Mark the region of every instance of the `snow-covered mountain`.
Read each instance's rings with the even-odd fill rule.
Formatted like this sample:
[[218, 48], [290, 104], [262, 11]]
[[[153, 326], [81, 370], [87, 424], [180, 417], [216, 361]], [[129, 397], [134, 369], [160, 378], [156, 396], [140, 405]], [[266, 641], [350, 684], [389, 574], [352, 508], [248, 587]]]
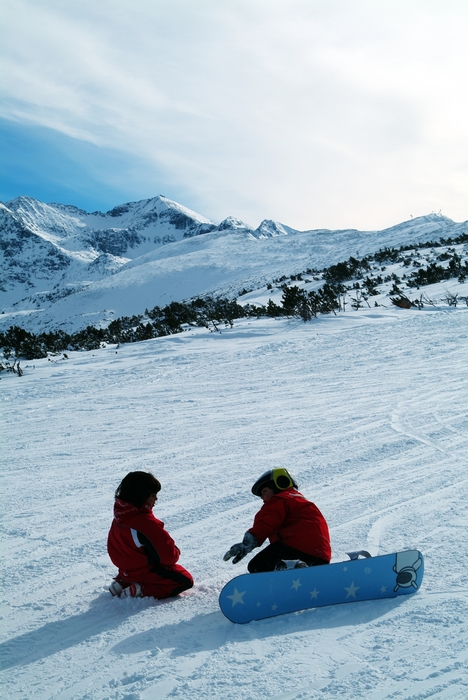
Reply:
[[256, 230], [232, 216], [218, 224], [162, 196], [154, 198], [121, 205], [104, 214], [100, 212], [89, 213], [69, 205], [43, 203], [29, 197], [21, 197], [0, 206], [0, 241], [3, 272], [1, 286], [2, 313], [0, 319], [3, 328], [13, 324], [35, 331], [60, 327], [69, 331], [92, 325], [106, 324], [114, 318], [141, 313], [147, 308], [206, 294], [221, 294], [233, 297], [245, 289], [258, 288], [276, 278], [308, 269], [320, 269], [353, 256], [370, 254], [383, 247], [417, 243], [443, 237], [455, 237], [466, 231], [467, 225], [433, 214], [408, 221], [382, 231], [322, 230], [299, 231], [280, 223], [265, 219]]
[[161, 196], [149, 200], [121, 205], [104, 214], [97, 212], [91, 214], [72, 206], [57, 204], [46, 204], [27, 197], [20, 197], [0, 207], [2, 249], [6, 274], [4, 283], [7, 293], [22, 294], [25, 284], [30, 291], [43, 291], [44, 285], [82, 284], [105, 277], [115, 272], [129, 261], [168, 243], [216, 228], [208, 219]]
[[[379, 232], [339, 231], [300, 232], [270, 221], [253, 230], [231, 217], [218, 226], [188, 212], [185, 229], [161, 220], [160, 211], [178, 212], [178, 205], [156, 198], [157, 220], [129, 235], [148, 204], [125, 205], [123, 213], [100, 215], [23, 199], [2, 208], [6, 296], [25, 295], [0, 317], [5, 324], [74, 328], [167, 300], [216, 291], [235, 294], [241, 286], [253, 289], [239, 300], [266, 304], [288, 291], [315, 291], [327, 277], [312, 271], [344, 260], [362, 267], [357, 278], [347, 275], [341, 314], [320, 314], [309, 323], [293, 316], [238, 318], [218, 332], [194, 323], [180, 333], [152, 337], [142, 342], [105, 342], [87, 352], [70, 349], [24, 358], [7, 351], [2, 371], [2, 536], [4, 555], [0, 641], [0, 681], [8, 699], [177, 700], [237, 700], [347, 698], [354, 700], [465, 700], [468, 688], [466, 563], [468, 410], [468, 226], [433, 214]], [[219, 610], [218, 595], [228, 580], [246, 571], [247, 558], [234, 567], [222, 557], [252, 524], [261, 501], [250, 493], [252, 484], [263, 471], [281, 465], [291, 470], [305, 496], [315, 502], [329, 522], [334, 563], [346, 563], [349, 552], [364, 548], [374, 556], [419, 548], [427, 565], [422, 587], [412, 596], [366, 602], [352, 580], [357, 597], [346, 604], [307, 610], [243, 625], [232, 625]], [[116, 572], [105, 550], [115, 490], [126, 472], [150, 469], [164, 485], [154, 515], [162, 518], [181, 551], [181, 563], [194, 575], [195, 587], [170, 600], [112, 597], [107, 588]], [[403, 294], [424, 298], [424, 306], [401, 308], [388, 300], [398, 284]], [[98, 249], [105, 238], [121, 252]], [[291, 594], [306, 583], [299, 570]], [[173, 242], [153, 242], [162, 235], [174, 235]], [[449, 237], [443, 245], [416, 245]], [[371, 255], [382, 247], [407, 248]]]

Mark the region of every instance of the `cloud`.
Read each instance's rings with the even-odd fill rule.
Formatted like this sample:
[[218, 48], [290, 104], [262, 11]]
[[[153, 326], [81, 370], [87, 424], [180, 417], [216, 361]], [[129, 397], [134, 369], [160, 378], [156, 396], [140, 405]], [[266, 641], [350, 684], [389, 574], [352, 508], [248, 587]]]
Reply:
[[[213, 0], [157, 2], [150, 0], [79, 0], [4, 0], [4, 99], [0, 114], [5, 119], [52, 129], [74, 139], [121, 152], [144, 172], [163, 174], [168, 197], [175, 191], [186, 194], [185, 204], [216, 220], [233, 213], [256, 226], [262, 218], [275, 218], [298, 228], [357, 226], [364, 228], [380, 227], [410, 216], [440, 209], [457, 220], [466, 217], [468, 121], [465, 82], [468, 54], [465, 41], [468, 6], [454, 0], [380, 1], [350, 0]], [[122, 185], [129, 172], [122, 172]]]

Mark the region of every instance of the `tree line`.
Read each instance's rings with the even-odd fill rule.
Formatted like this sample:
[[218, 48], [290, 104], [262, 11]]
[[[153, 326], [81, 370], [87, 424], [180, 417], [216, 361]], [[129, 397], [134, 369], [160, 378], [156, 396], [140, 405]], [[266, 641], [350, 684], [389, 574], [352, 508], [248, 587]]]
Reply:
[[[415, 268], [411, 273], [402, 275], [408, 287], [417, 287], [456, 277], [462, 283], [468, 275], [468, 266], [454, 250], [444, 251], [437, 259], [446, 262], [446, 266], [432, 262], [423, 267], [414, 257], [418, 248], [435, 248], [468, 242], [468, 233], [457, 237], [397, 248], [384, 248], [359, 260], [351, 256], [347, 261], [341, 262], [319, 271], [308, 269], [304, 272], [289, 276], [290, 281], [303, 281], [303, 275], [313, 275], [314, 280], [324, 280], [321, 288], [311, 291], [286, 283], [286, 275], [276, 281], [282, 291], [281, 303], [277, 304], [270, 299], [267, 305], [241, 305], [227, 298], [199, 297], [183, 302], [172, 302], [164, 307], [156, 306], [142, 314], [114, 319], [106, 328], [98, 328], [90, 325], [83, 329], [73, 333], [57, 330], [35, 334], [15, 325], [0, 334], [0, 346], [3, 350], [5, 361], [11, 358], [38, 359], [53, 354], [76, 350], [95, 350], [106, 344], [119, 344], [136, 342], [183, 332], [188, 327], [204, 327], [212, 331], [218, 331], [220, 326], [231, 327], [236, 319], [252, 316], [279, 317], [283, 316], [298, 317], [307, 322], [319, 314], [335, 313], [344, 308], [344, 294], [351, 289], [355, 290], [356, 298], [352, 298], [351, 306], [358, 309], [369, 296], [378, 294], [377, 285], [393, 280], [392, 292], [398, 294], [400, 290], [396, 284], [402, 282], [395, 274], [371, 276], [376, 264], [401, 262], [406, 268], [412, 264]], [[350, 287], [343, 284], [357, 278], [362, 279]], [[379, 272], [384, 271], [386, 267], [380, 267]], [[274, 285], [268, 283], [269, 290]]]

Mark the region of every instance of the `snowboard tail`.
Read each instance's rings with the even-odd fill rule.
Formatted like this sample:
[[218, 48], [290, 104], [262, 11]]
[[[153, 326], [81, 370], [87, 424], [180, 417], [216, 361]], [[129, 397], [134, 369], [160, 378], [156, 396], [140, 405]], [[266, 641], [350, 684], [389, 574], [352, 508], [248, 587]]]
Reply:
[[296, 611], [317, 607], [351, 602], [389, 598], [411, 594], [418, 590], [422, 581], [424, 570], [423, 555], [417, 550], [409, 550], [391, 554], [362, 559], [353, 558], [349, 561], [319, 566], [281, 571], [239, 575], [227, 583], [220, 593], [219, 602], [223, 614], [230, 620], [237, 623], [245, 623]]

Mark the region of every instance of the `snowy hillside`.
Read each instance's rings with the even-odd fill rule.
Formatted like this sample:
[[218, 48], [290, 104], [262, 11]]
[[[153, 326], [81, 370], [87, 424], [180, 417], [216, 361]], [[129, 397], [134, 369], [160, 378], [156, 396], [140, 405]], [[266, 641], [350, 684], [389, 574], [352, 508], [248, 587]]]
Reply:
[[64, 290], [79, 289], [93, 281], [114, 273], [131, 259], [186, 236], [193, 236], [216, 227], [207, 219], [184, 207], [159, 195], [153, 199], [121, 205], [104, 214], [97, 212], [90, 214], [75, 207], [58, 204], [45, 204], [29, 197], [20, 197], [0, 207], [0, 230], [4, 272], [3, 291], [9, 304], [28, 294], [53, 290], [59, 296]]
[[[203, 329], [137, 343], [26, 362], [23, 377], [2, 373], [2, 503], [3, 581], [0, 656], [3, 694], [11, 700], [170, 700], [317, 700], [329, 697], [356, 700], [464, 700], [468, 695], [468, 592], [466, 582], [468, 411], [468, 309], [465, 304], [437, 309], [362, 308], [304, 323], [298, 319], [242, 319], [219, 334]], [[235, 566], [221, 558], [251, 525], [260, 501], [249, 490], [260, 473], [274, 466], [286, 466], [297, 477], [301, 490], [321, 508], [330, 525], [334, 561], [344, 560], [346, 552], [364, 547], [374, 555], [418, 547], [425, 556], [426, 572], [421, 590], [412, 596], [317, 609], [238, 626], [225, 619], [216, 603], [221, 588], [232, 576], [246, 571], [245, 560]], [[195, 587], [175, 600], [113, 599], [105, 589], [115, 572], [106, 553], [106, 535], [111, 522], [114, 489], [128, 470], [152, 469], [164, 485], [155, 510], [182, 549], [181, 563], [194, 574]]]
[[[21, 198], [1, 208], [6, 300], [1, 331], [14, 323], [37, 332], [58, 328], [73, 330], [92, 323], [101, 332], [122, 314], [140, 314], [134, 323], [145, 332], [158, 334], [158, 314], [146, 309], [205, 294], [224, 294], [254, 313], [216, 325], [176, 324], [172, 335], [118, 345], [107, 337], [88, 353], [72, 351], [21, 356], [22, 371], [1, 371], [3, 462], [2, 500], [3, 582], [0, 681], [10, 700], [159, 700], [177, 698], [200, 700], [314, 700], [337, 697], [355, 700], [465, 700], [468, 693], [468, 598], [464, 555], [468, 522], [466, 460], [468, 445], [468, 226], [433, 214], [379, 232], [341, 231], [298, 231], [268, 220], [255, 230], [230, 216], [219, 226], [162, 197], [95, 214]], [[330, 524], [334, 561], [343, 561], [347, 551], [365, 548], [375, 555], [416, 548], [424, 552], [426, 569], [422, 589], [413, 596], [310, 610], [237, 627], [218, 610], [218, 595], [226, 581], [247, 569], [221, 560], [226, 550], [243, 536], [260, 504], [249, 490], [262, 471], [284, 465], [297, 477], [301, 490], [319, 506]], [[194, 575], [195, 587], [175, 600], [113, 599], [106, 588], [115, 572], [105, 551], [115, 488], [127, 471], [150, 468], [164, 484], [155, 512], [181, 547], [181, 563]], [[326, 284], [333, 293], [332, 305], [322, 313], [317, 303]], [[17, 359], [10, 347], [0, 368], [11, 369]], [[257, 319], [259, 306], [271, 311]]]
[[299, 232], [285, 225], [265, 219], [256, 230], [231, 216], [218, 225], [178, 204], [161, 196], [148, 200], [122, 205], [104, 214], [88, 214], [71, 206], [45, 204], [22, 196], [0, 208], [0, 227], [3, 270], [1, 328], [17, 325], [35, 332], [59, 328], [69, 332], [91, 325], [107, 325], [115, 318], [143, 313], [147, 309], [205, 294], [224, 295], [234, 299], [242, 291], [263, 288], [274, 279], [312, 269], [321, 269], [353, 256], [364, 256], [386, 246], [415, 245], [425, 241], [456, 237], [467, 231], [467, 222], [458, 224], [445, 217], [433, 214], [406, 222], [382, 231], [365, 232], [353, 230], [333, 231], [323, 230]]

